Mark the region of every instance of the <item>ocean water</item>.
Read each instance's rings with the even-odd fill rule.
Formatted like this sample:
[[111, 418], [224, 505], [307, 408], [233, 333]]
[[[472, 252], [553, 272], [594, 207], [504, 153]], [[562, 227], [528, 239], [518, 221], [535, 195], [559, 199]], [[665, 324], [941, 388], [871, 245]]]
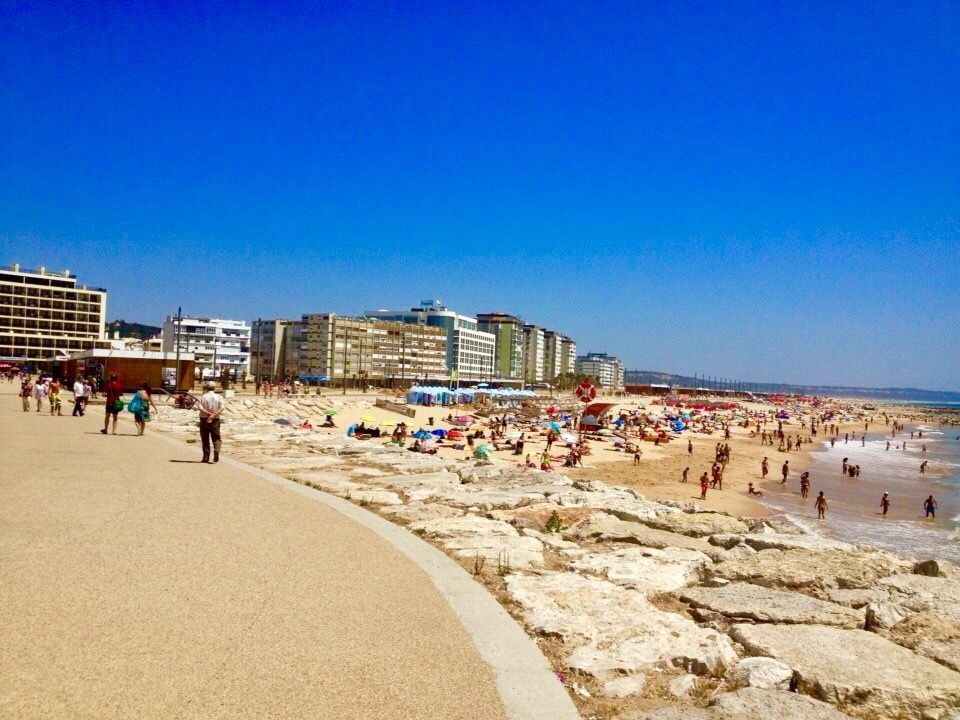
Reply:
[[[799, 493], [799, 476], [790, 478], [786, 487], [773, 482], [765, 484], [765, 504], [789, 515], [803, 525], [836, 539], [867, 544], [919, 558], [940, 557], [960, 562], [960, 439], [960, 426], [919, 425], [906, 426], [905, 432], [893, 438], [883, 426], [871, 425], [864, 446], [859, 437], [845, 444], [842, 436], [832, 449], [828, 441], [822, 443], [820, 451], [812, 454], [810, 498], [803, 500]], [[825, 522], [817, 521], [813, 500], [822, 489], [829, 505]], [[932, 493], [939, 504], [935, 520], [924, 518], [923, 500]], [[860, 465], [861, 475], [857, 480], [841, 475], [842, 461], [845, 456], [850, 464]], [[891, 507], [887, 517], [882, 516], [880, 501], [884, 491], [891, 493]], [[922, 476], [918, 470], [923, 459], [928, 461], [927, 472]]]

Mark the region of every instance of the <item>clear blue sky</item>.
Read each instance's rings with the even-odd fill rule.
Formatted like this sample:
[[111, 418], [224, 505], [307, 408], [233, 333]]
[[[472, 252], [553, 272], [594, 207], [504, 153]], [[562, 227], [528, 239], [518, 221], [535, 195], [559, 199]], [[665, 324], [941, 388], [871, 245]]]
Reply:
[[506, 310], [575, 336], [581, 349], [615, 352], [631, 367], [764, 380], [960, 389], [960, 10], [955, 2], [854, 3], [525, 3], [471, 2], [337, 4], [243, 3], [17, 3], [0, 7], [0, 262], [71, 268], [83, 281], [109, 288], [109, 316], [156, 324], [181, 303], [186, 312], [248, 318], [405, 306], [433, 296], [462, 311]]

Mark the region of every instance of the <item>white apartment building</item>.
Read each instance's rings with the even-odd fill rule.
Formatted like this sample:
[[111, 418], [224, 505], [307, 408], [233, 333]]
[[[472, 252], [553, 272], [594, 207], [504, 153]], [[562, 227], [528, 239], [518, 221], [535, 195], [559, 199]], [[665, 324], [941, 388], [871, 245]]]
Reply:
[[557, 332], [549, 330], [544, 330], [544, 380], [552, 384], [562, 372], [563, 362], [563, 335]]
[[577, 372], [594, 378], [597, 384], [602, 388], [614, 390], [621, 389], [624, 384], [624, 366], [616, 357], [601, 353], [592, 352], [577, 358]]
[[571, 338], [567, 336], [562, 336], [561, 345], [561, 367], [560, 372], [563, 374], [572, 374], [576, 373], [577, 357], [577, 346], [575, 341]]
[[65, 358], [74, 353], [92, 349], [97, 342], [105, 340], [106, 307], [107, 297], [106, 289], [77, 285], [76, 277], [67, 270], [56, 272], [47, 271], [44, 267], [28, 270], [16, 264], [0, 269], [0, 360], [31, 366], [55, 357]]
[[374, 310], [363, 313], [366, 317], [409, 324], [444, 328], [447, 334], [447, 366], [452, 382], [476, 382], [489, 380], [494, 377], [494, 363], [496, 339], [495, 334], [479, 330], [477, 318], [460, 314], [445, 307], [441, 300], [423, 300], [420, 306], [408, 310]]
[[180, 351], [194, 353], [197, 379], [209, 379], [218, 377], [226, 369], [232, 378], [239, 380], [249, 371], [251, 328], [245, 321], [203, 317], [183, 317], [178, 327], [177, 316], [166, 316], [162, 332], [164, 352], [175, 353], [178, 347]]
[[540, 326], [528, 324], [523, 327], [524, 335], [524, 382], [529, 383], [540, 383], [545, 382], [546, 347], [544, 331]]

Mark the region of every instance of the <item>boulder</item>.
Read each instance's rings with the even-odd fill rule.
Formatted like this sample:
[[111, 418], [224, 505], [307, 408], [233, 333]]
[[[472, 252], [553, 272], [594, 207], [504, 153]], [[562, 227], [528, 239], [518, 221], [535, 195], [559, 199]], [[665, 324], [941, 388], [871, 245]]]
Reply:
[[347, 497], [354, 502], [374, 504], [377, 505], [402, 505], [403, 501], [396, 493], [384, 490], [353, 490], [348, 493]]
[[843, 714], [831, 705], [797, 693], [748, 687], [716, 696], [707, 708], [693, 707], [681, 703], [636, 711], [628, 711], [617, 716], [617, 720], [850, 720], [849, 716]]
[[873, 550], [862, 550], [851, 552], [840, 550], [812, 550], [799, 548], [788, 550], [762, 550], [751, 556], [726, 561], [714, 566], [713, 573], [730, 580], [739, 580], [765, 586], [801, 590], [823, 597], [832, 589], [869, 588], [880, 579], [897, 572], [906, 572], [911, 566], [908, 562], [884, 552]]
[[815, 625], [740, 625], [733, 627], [732, 636], [753, 654], [772, 657], [794, 668], [794, 678], [799, 691], [843, 707], [848, 713], [865, 718], [923, 718], [927, 711], [943, 711], [960, 705], [960, 674], [870, 632]]
[[756, 550], [773, 549], [787, 550], [792, 549], [800, 549], [819, 550], [832, 549], [850, 552], [855, 551], [855, 546], [851, 544], [829, 539], [816, 534], [806, 534], [766, 532], [766, 533], [746, 535], [743, 539], [745, 543]]
[[683, 698], [687, 696], [696, 688], [698, 680], [697, 675], [688, 674], [684, 674], [672, 680], [668, 686], [668, 692], [674, 697], [679, 698]]
[[640, 694], [646, 689], [646, 677], [641, 674], [615, 678], [603, 684], [603, 695], [610, 698], [618, 699]]
[[770, 657], [746, 657], [728, 670], [725, 677], [728, 686], [734, 689], [745, 687], [750, 687], [762, 689], [772, 689], [789, 690], [794, 671], [787, 665]]
[[960, 672], [960, 622], [953, 618], [930, 612], [920, 612], [894, 625], [887, 636], [891, 640], [956, 671]]
[[915, 564], [912, 573], [920, 575], [934, 577], [939, 577], [943, 576], [940, 565], [936, 559], [929, 559]]
[[543, 496], [533, 493], [528, 493], [521, 489], [487, 489], [480, 485], [458, 485], [456, 486], [433, 487], [408, 492], [409, 498], [423, 501], [429, 499], [456, 507], [471, 508], [487, 511], [500, 508], [511, 508], [538, 503], [543, 500]]
[[850, 608], [797, 593], [740, 582], [734, 582], [722, 587], [693, 587], [680, 591], [679, 595], [682, 600], [698, 608], [704, 608], [737, 620], [750, 620], [758, 622], [818, 624], [860, 629], [864, 623], [864, 613]]
[[738, 658], [728, 638], [721, 633], [700, 627], [683, 616], [658, 609], [647, 600], [643, 593], [616, 585], [608, 581], [567, 572], [535, 575], [513, 574], [506, 579], [507, 592], [523, 609], [524, 622], [535, 632], [561, 638], [565, 648], [570, 648], [566, 663], [571, 668], [607, 681], [621, 674], [631, 674], [655, 667], [677, 667], [696, 674], [720, 674]]
[[583, 520], [596, 516], [604, 516], [603, 511], [592, 508], [574, 507], [562, 507], [552, 503], [541, 502], [514, 509], [498, 510], [491, 511], [489, 514], [490, 518], [506, 521], [518, 527], [529, 527], [537, 530], [541, 530], [555, 511], [559, 517], [563, 527], [567, 528]]
[[587, 490], [579, 489], [582, 485], [574, 482], [573, 489], [552, 496], [551, 500], [563, 506], [582, 506], [602, 510], [622, 520], [633, 522], [640, 522], [668, 514], [680, 514], [680, 510], [655, 502], [646, 500], [639, 494], [629, 490], [604, 486], [599, 490]]
[[908, 613], [898, 604], [889, 600], [881, 600], [870, 603], [866, 608], [865, 619], [865, 629], [873, 631], [891, 628], [906, 618]]
[[568, 568], [575, 571], [597, 574], [619, 585], [641, 591], [648, 595], [677, 590], [699, 581], [702, 569], [712, 563], [707, 556], [697, 551], [681, 548], [667, 548], [661, 549], [633, 547], [610, 552], [586, 554], [569, 564]]
[[548, 532], [543, 532], [530, 528], [521, 528], [520, 533], [525, 536], [533, 537], [541, 541], [545, 545], [561, 551], [579, 550], [580, 546], [575, 543], [569, 541], [563, 540], [559, 534]]
[[729, 693], [721, 694], [712, 700], [709, 707], [714, 713], [713, 717], [718, 720], [849, 720], [849, 716], [840, 712], [831, 705], [797, 693], [749, 687]]
[[387, 507], [381, 508], [380, 512], [399, 522], [406, 523], [413, 523], [422, 521], [453, 517], [459, 517], [464, 515], [464, 510], [434, 503], [412, 503], [407, 505]]
[[713, 534], [708, 538], [708, 542], [712, 545], [721, 547], [725, 549], [730, 549], [744, 542], [744, 535], [727, 533]]
[[832, 589], [827, 591], [827, 598], [832, 602], [855, 608], [863, 608], [871, 603], [888, 597], [888, 592], [872, 588], [870, 589]]
[[746, 524], [736, 518], [720, 513], [708, 513], [700, 512], [694, 513], [676, 512], [639, 520], [652, 527], [676, 533], [696, 537], [704, 537], [717, 534], [742, 534], [747, 533], [749, 529]]
[[723, 559], [723, 549], [711, 545], [705, 539], [691, 537], [649, 527], [641, 523], [624, 521], [608, 514], [603, 514], [590, 517], [563, 530], [564, 535], [576, 539], [591, 539], [610, 542], [623, 542], [655, 548], [678, 547], [702, 552], [712, 559], [716, 558]]
[[517, 569], [543, 565], [543, 544], [535, 538], [521, 536], [509, 523], [471, 516], [444, 518], [417, 522], [410, 525], [411, 530], [439, 541], [447, 551], [460, 558], [472, 558], [479, 555], [508, 569]]

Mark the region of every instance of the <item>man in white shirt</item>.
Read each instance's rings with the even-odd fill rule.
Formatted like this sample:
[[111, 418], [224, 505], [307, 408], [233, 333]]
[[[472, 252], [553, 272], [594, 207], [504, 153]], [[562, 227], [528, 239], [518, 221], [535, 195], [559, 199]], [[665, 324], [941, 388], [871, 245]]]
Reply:
[[213, 442], [213, 463], [218, 462], [221, 447], [220, 422], [220, 416], [224, 409], [225, 405], [223, 398], [214, 391], [214, 383], [209, 381], [204, 384], [205, 393], [201, 397], [197, 406], [200, 414], [200, 432], [203, 454], [203, 463], [210, 463], [210, 451], [211, 439]]
[[82, 376], [78, 375], [73, 385], [74, 403], [73, 416], [84, 416], [84, 407], [85, 387]]

